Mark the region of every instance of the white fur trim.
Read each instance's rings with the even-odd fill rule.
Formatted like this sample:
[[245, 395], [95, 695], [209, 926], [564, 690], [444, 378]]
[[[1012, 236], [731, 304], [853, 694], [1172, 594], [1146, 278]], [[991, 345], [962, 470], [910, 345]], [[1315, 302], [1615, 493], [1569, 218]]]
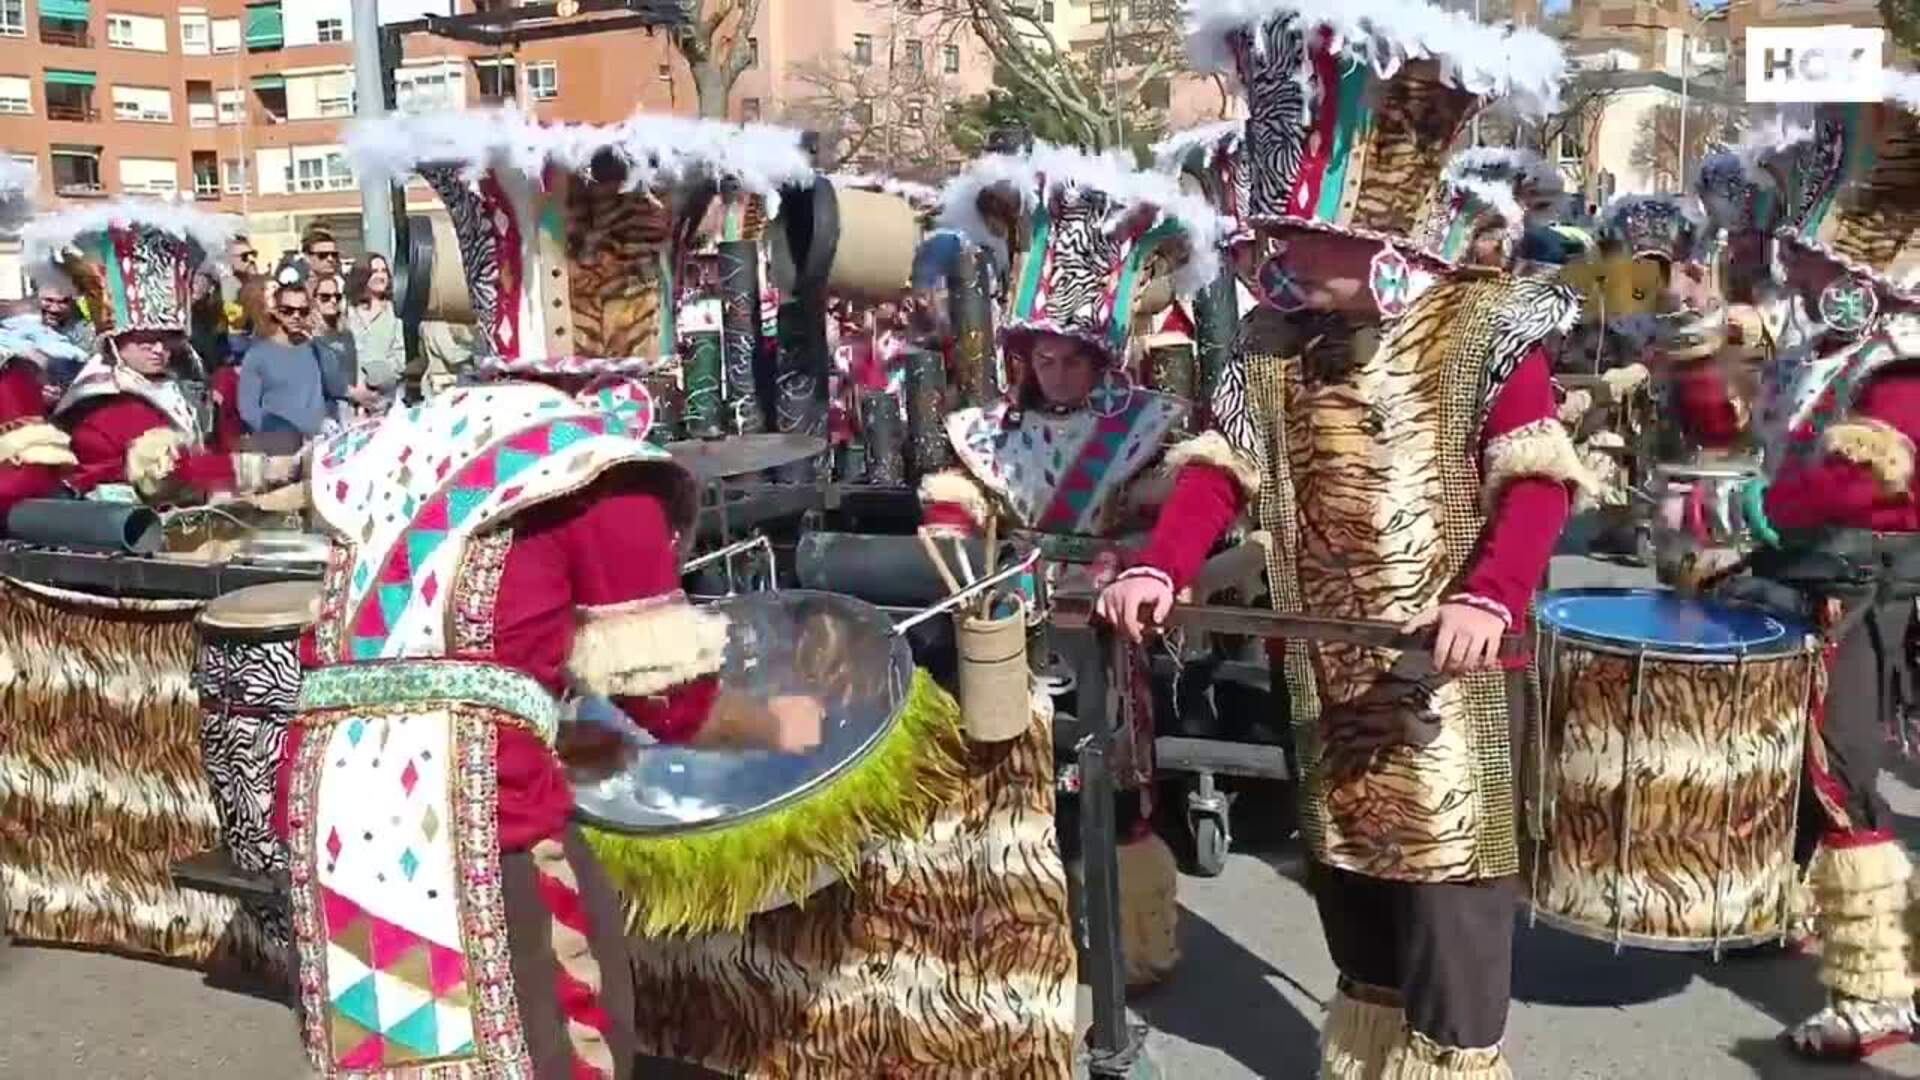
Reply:
[[0, 434], [0, 466], [17, 465], [37, 465], [61, 467], [77, 465], [67, 433], [44, 421], [33, 421]]
[[565, 668], [577, 688], [594, 694], [636, 696], [658, 694], [721, 669], [729, 636], [730, 620], [722, 613], [689, 605], [682, 596], [672, 595], [625, 604], [578, 609], [578, 626]]
[[1890, 69], [1883, 69], [1883, 94], [1886, 100], [1897, 104], [1911, 112], [1920, 113], [1920, 73]]
[[1650, 374], [1649, 369], [1643, 364], [1637, 362], [1622, 367], [1612, 368], [1602, 373], [1601, 378], [1611, 394], [1616, 400], [1623, 398], [1648, 381]]
[[1188, 258], [1173, 274], [1176, 291], [1190, 293], [1215, 280], [1220, 270], [1218, 247], [1226, 227], [1219, 215], [1202, 197], [1182, 191], [1175, 176], [1135, 169], [1129, 159], [1115, 150], [1096, 156], [1075, 149], [1039, 142], [1025, 155], [994, 154], [977, 159], [968, 169], [948, 182], [942, 193], [943, 207], [934, 226], [953, 229], [972, 241], [1007, 255], [1005, 243], [980, 214], [978, 199], [986, 190], [1004, 186], [1020, 196], [1023, 214], [1031, 215], [1041, 207], [1042, 197], [1076, 189], [1103, 191], [1116, 205], [1145, 204], [1158, 208], [1161, 221], [1172, 217], [1187, 233]]
[[923, 506], [936, 503], [955, 506], [963, 510], [976, 526], [984, 528], [992, 511], [986, 491], [966, 473], [957, 469], [946, 469], [923, 476], [918, 487], [918, 496]]
[[1548, 417], [1518, 427], [1492, 439], [1485, 448], [1482, 487], [1484, 507], [1491, 510], [1504, 486], [1510, 481], [1524, 477], [1539, 477], [1559, 481], [1589, 493], [1597, 491], [1599, 485], [1577, 453], [1565, 429], [1555, 417]]
[[121, 200], [36, 218], [21, 231], [26, 261], [37, 271], [42, 268], [58, 269], [60, 257], [81, 236], [130, 225], [148, 227], [198, 244], [209, 263], [224, 261], [226, 243], [245, 229], [243, 220], [235, 215], [212, 215], [191, 207], [152, 200]]
[[1434, 58], [1446, 82], [1487, 98], [1512, 98], [1512, 105], [1528, 115], [1547, 115], [1557, 110], [1560, 86], [1566, 74], [1566, 60], [1557, 42], [1532, 29], [1511, 30], [1478, 22], [1470, 16], [1417, 0], [1188, 0], [1187, 46], [1195, 67], [1205, 73], [1236, 70], [1229, 39], [1235, 32], [1260, 26], [1275, 18], [1294, 15], [1307, 24], [1329, 28], [1337, 54], [1371, 65], [1382, 78], [1391, 78], [1408, 60]]
[[1175, 474], [1188, 463], [1211, 465], [1226, 471], [1241, 489], [1244, 496], [1250, 499], [1258, 494], [1261, 486], [1261, 475], [1257, 466], [1233, 448], [1222, 434], [1216, 431], [1209, 431], [1174, 445], [1165, 453], [1163, 468], [1170, 474]]
[[1234, 119], [1211, 123], [1172, 134], [1150, 148], [1157, 170], [1178, 174], [1184, 167], [1186, 160], [1196, 148], [1208, 147], [1210, 157], [1221, 152], [1234, 152], [1244, 137], [1245, 119]]
[[1498, 180], [1511, 177], [1516, 190], [1523, 188], [1539, 194], [1552, 194], [1565, 192], [1565, 180], [1559, 170], [1537, 153], [1530, 150], [1495, 146], [1466, 148], [1450, 158], [1446, 173], [1449, 179], [1480, 178]]
[[151, 498], [159, 494], [177, 468], [187, 443], [186, 437], [175, 429], [163, 426], [151, 429], [138, 436], [129, 446], [126, 452], [126, 475], [128, 481], [142, 497]]
[[728, 180], [767, 198], [769, 216], [776, 212], [780, 187], [809, 182], [816, 174], [796, 131], [761, 124], [737, 124], [665, 115], [636, 114], [615, 125], [544, 124], [516, 108], [411, 115], [397, 114], [353, 122], [343, 136], [348, 155], [360, 179], [402, 179], [426, 164], [464, 165], [470, 182], [492, 169], [512, 170], [535, 182], [550, 165], [582, 172], [604, 151], [617, 156], [628, 168], [623, 190], [664, 189], [713, 180]]
[[1856, 418], [1836, 425], [1826, 430], [1821, 439], [1822, 450], [1829, 455], [1860, 465], [1872, 473], [1882, 493], [1888, 495], [1905, 495], [1910, 489], [1915, 463], [1915, 446], [1906, 434], [1886, 423], [1870, 418]]

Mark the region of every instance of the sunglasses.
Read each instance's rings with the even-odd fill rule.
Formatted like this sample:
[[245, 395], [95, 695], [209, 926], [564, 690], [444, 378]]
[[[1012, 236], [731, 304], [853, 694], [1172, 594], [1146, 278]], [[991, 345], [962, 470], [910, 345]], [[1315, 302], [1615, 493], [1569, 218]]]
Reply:
[[309, 306], [293, 306], [281, 305], [275, 309], [281, 316], [295, 317], [307, 315], [311, 310]]
[[320, 292], [315, 294], [316, 301], [326, 303], [337, 303], [342, 299], [341, 294], [336, 292]]
[[319, 259], [337, 259], [340, 253], [336, 250], [316, 250], [309, 253], [312, 258]]
[[250, 250], [236, 253], [234, 257], [237, 261], [254, 261], [257, 257], [257, 252]]

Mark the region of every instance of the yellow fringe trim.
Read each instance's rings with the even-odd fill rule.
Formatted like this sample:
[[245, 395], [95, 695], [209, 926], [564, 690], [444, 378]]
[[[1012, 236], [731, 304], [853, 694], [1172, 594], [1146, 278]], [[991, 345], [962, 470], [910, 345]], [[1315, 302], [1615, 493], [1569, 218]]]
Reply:
[[[1912, 876], [1911, 863], [1903, 847], [1893, 840], [1877, 843], [1846, 847], [1822, 847], [1816, 852], [1808, 872], [1808, 883], [1821, 907], [1842, 914], [1870, 914], [1874, 911], [1855, 908], [1844, 902], [1854, 894], [1866, 894], [1906, 884]], [[1842, 901], [1838, 908], [1830, 901]]]
[[1157, 983], [1172, 973], [1180, 958], [1177, 936], [1179, 909], [1177, 894], [1178, 876], [1176, 858], [1160, 835], [1150, 832], [1140, 840], [1118, 846], [1120, 929], [1129, 987], [1139, 987]]
[[1212, 465], [1226, 471], [1240, 487], [1248, 499], [1258, 494], [1261, 484], [1261, 473], [1255, 464], [1233, 448], [1220, 432], [1208, 431], [1196, 437], [1177, 443], [1166, 452], [1162, 467], [1168, 474], [1176, 474], [1184, 466], [1191, 463]]
[[1549, 417], [1523, 425], [1491, 440], [1486, 448], [1482, 489], [1484, 506], [1490, 510], [1507, 482], [1523, 477], [1540, 477], [1562, 482], [1575, 488], [1577, 492], [1596, 493], [1599, 489], [1598, 481], [1580, 458], [1565, 429], [1557, 419]]
[[1378, 1080], [1388, 1055], [1400, 1041], [1404, 1027], [1404, 1014], [1401, 1008], [1361, 1000], [1343, 991], [1336, 994], [1322, 1029], [1320, 1077], [1324, 1080]]
[[1914, 991], [1914, 978], [1904, 966], [1899, 970], [1878, 970], [1870, 972], [1852, 971], [1829, 967], [1824, 958], [1818, 978], [1821, 984], [1838, 994], [1869, 1001], [1892, 1001], [1910, 998]]
[[1881, 421], [1869, 418], [1860, 418], [1836, 425], [1826, 431], [1822, 439], [1822, 449], [1828, 454], [1865, 467], [1870, 471], [1884, 494], [1899, 495], [1907, 493], [1913, 476], [1915, 450], [1912, 440], [1902, 432]]
[[1622, 367], [1614, 368], [1602, 373], [1601, 378], [1616, 401], [1623, 398], [1648, 381], [1650, 374], [1649, 369], [1643, 364], [1635, 363]]
[[168, 480], [176, 469], [186, 445], [185, 437], [173, 429], [163, 426], [150, 429], [139, 436], [128, 446], [125, 459], [127, 480], [143, 498], [152, 499], [162, 493]]
[[1408, 1029], [1404, 1038], [1390, 1053], [1382, 1073], [1382, 1080], [1511, 1080], [1513, 1073], [1499, 1046], [1480, 1048], [1443, 1047], [1419, 1032]]
[[730, 624], [725, 614], [696, 607], [679, 597], [655, 598], [639, 603], [580, 609], [581, 622], [565, 666], [576, 687], [595, 694], [638, 696], [656, 694], [719, 670], [723, 662]]
[[1905, 914], [1892, 912], [1864, 918], [1831, 918], [1824, 920], [1819, 935], [1824, 946], [1857, 951], [1891, 950], [1905, 950], [1910, 938], [1909, 924], [1912, 914], [1910, 909]]
[[0, 434], [0, 466], [13, 465], [34, 465], [65, 467], [77, 465], [77, 460], [72, 452], [68, 433], [44, 421], [34, 421]]
[[948, 469], [928, 474], [921, 479], [918, 489], [918, 496], [923, 506], [934, 503], [950, 504], [961, 507], [976, 526], [983, 528], [992, 512], [991, 505], [983, 488], [967, 474], [958, 469]]

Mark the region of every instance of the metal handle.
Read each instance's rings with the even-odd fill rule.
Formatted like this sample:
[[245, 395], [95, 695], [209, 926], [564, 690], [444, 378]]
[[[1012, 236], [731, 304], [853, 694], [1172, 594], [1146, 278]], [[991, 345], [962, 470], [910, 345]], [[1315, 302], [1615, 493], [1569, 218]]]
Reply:
[[1040, 553], [1036, 550], [1030, 552], [1020, 562], [998, 572], [990, 577], [977, 580], [965, 586], [957, 592], [933, 605], [918, 612], [895, 624], [893, 631], [896, 635], [902, 635], [921, 623], [964, 604], [992, 587], [1031, 571], [1037, 563]]
[[717, 561], [723, 561], [729, 596], [737, 594], [737, 585], [734, 572], [734, 558], [756, 548], [762, 549], [766, 557], [769, 579], [769, 591], [778, 592], [779, 587], [776, 562], [770, 540], [762, 533], [746, 540], [735, 542], [686, 562], [682, 568], [682, 574], [690, 573]]

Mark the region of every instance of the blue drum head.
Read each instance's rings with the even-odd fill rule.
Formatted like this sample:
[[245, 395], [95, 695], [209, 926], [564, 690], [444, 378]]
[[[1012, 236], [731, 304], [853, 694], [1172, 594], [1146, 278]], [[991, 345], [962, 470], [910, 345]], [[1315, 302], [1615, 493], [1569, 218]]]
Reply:
[[1801, 648], [1811, 629], [1804, 623], [1751, 606], [1731, 604], [1661, 589], [1599, 589], [1552, 590], [1543, 594], [1537, 606], [1539, 624], [1567, 638], [1622, 647], [1674, 653], [1777, 655]]

